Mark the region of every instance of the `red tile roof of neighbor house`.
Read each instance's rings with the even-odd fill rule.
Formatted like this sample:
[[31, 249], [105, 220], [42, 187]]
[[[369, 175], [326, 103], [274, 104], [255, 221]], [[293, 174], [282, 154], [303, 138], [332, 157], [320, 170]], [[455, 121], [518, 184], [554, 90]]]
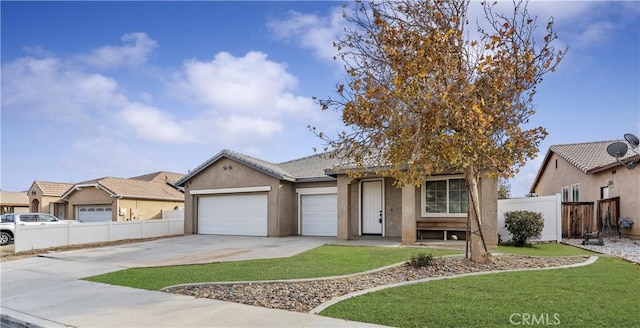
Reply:
[[39, 181], [35, 180], [34, 183], [42, 192], [46, 196], [54, 196], [59, 197], [63, 195], [67, 191], [74, 185], [71, 183], [49, 182], [45, 181]]
[[26, 191], [18, 192], [14, 192], [0, 191], [0, 203], [4, 206], [29, 206], [29, 199]]

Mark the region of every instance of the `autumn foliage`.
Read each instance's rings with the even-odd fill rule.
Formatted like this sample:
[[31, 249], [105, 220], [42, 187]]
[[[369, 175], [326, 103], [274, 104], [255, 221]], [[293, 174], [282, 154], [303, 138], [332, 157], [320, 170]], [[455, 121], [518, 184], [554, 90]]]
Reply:
[[[556, 37], [551, 19], [546, 23], [542, 36], [537, 34], [537, 19], [529, 15], [526, 2], [514, 2], [507, 14], [497, 12], [496, 4], [461, 1], [433, 1], [388, 1], [356, 2], [345, 8], [345, 17], [349, 24], [344, 35], [334, 43], [347, 73], [347, 83], [337, 85], [336, 97], [318, 100], [324, 110], [333, 109], [341, 113], [346, 130], [332, 137], [313, 130], [339, 155], [362, 166], [370, 166], [373, 160], [378, 166], [378, 174], [394, 177], [400, 185], [409, 184], [420, 185], [428, 175], [447, 173], [464, 173], [470, 198], [471, 231], [483, 242], [477, 182], [481, 172], [495, 176], [510, 177], [529, 159], [536, 155], [540, 143], [547, 134], [544, 127], [527, 127], [528, 120], [535, 112], [534, 95], [545, 74], [555, 69], [567, 51], [557, 51], [552, 44]], [[476, 6], [482, 17], [476, 22], [468, 18], [470, 5]]]

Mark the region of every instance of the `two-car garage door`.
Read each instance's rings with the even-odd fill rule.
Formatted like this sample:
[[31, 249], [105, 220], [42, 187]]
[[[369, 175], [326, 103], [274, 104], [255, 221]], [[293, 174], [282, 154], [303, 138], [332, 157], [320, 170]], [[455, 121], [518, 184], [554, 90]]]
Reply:
[[268, 202], [267, 193], [262, 193], [258, 194], [242, 194], [202, 196], [198, 198], [198, 234], [206, 234], [236, 235], [259, 236], [267, 236], [267, 232]]

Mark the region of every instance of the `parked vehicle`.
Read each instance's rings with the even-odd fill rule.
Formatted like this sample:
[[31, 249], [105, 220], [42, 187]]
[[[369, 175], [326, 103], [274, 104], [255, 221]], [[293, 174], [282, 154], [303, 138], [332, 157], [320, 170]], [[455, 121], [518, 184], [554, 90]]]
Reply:
[[15, 224], [26, 225], [35, 225], [58, 224], [67, 224], [67, 222], [62, 221], [52, 215], [44, 213], [9, 213], [1, 216], [0, 221], [0, 245], [5, 246], [15, 239]]

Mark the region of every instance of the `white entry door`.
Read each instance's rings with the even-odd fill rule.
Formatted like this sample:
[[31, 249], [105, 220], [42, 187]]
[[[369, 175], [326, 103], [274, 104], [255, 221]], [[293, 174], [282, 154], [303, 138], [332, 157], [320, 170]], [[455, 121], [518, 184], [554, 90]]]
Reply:
[[383, 220], [382, 195], [382, 181], [364, 181], [361, 186], [362, 190], [361, 200], [362, 208], [361, 206], [362, 228], [362, 234], [375, 234], [380, 235], [382, 234]]

